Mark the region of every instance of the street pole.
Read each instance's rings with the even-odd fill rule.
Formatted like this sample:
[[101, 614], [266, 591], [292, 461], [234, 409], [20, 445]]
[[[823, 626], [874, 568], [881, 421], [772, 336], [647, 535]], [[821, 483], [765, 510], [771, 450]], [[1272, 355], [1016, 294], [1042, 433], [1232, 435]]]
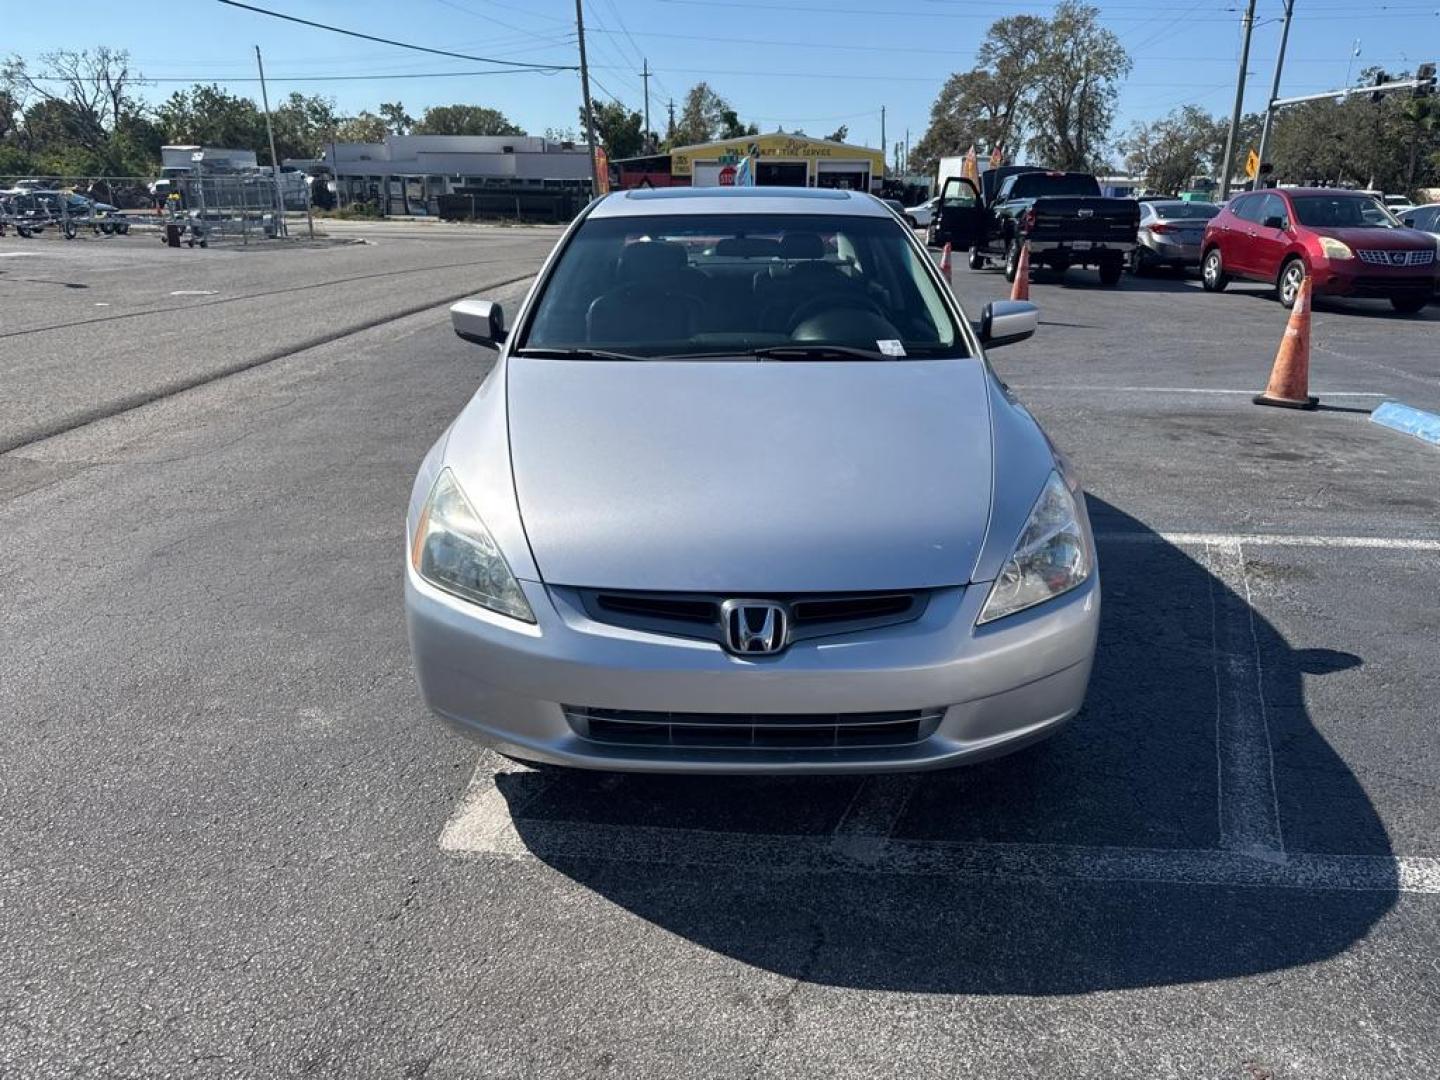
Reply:
[[1273, 123], [1274, 103], [1278, 98], [1286, 49], [1293, 10], [1294, 0], [1286, 0], [1281, 39], [1275, 67], [1271, 93], [1268, 100], [1257, 153], [1260, 164], [1264, 166]]
[[260, 47], [256, 45], [255, 50], [262, 94], [262, 103], [264, 107], [269, 147], [272, 158], [272, 173], [274, 185], [274, 196], [277, 219], [275, 225], [275, 236], [284, 236], [288, 234], [285, 226], [284, 205], [280, 182], [280, 170], [274, 137]]
[[641, 76], [644, 94], [644, 115], [645, 135], [644, 142], [648, 154], [653, 152], [650, 123], [650, 109], [649, 80], [652, 76], [648, 69], [648, 58], [643, 60]]
[[589, 86], [588, 69], [583, 19], [582, 0], [576, 0], [575, 7], [578, 39], [583, 108], [587, 143], [590, 156], [592, 179], [592, 198], [597, 197], [600, 191], [592, 108]]
[[882, 149], [882, 175], [881, 177], [882, 185], [885, 178], [885, 156], [884, 149], [887, 145], [886, 136], [886, 108], [883, 104], [880, 111], [880, 142]]
[[1243, 42], [1237, 77], [1236, 94], [1226, 141], [1225, 153], [1222, 166], [1220, 201], [1224, 202], [1229, 198], [1233, 168], [1233, 159], [1238, 138], [1251, 39], [1254, 23], [1256, 0], [1248, 0], [1246, 13], [1243, 19]]

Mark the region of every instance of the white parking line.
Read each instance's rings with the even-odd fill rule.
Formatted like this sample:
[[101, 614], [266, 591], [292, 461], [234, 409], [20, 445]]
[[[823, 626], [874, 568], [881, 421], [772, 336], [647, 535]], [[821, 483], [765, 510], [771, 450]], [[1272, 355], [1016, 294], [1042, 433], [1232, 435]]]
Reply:
[[1102, 543], [1134, 543], [1167, 544], [1178, 546], [1220, 547], [1233, 544], [1292, 547], [1381, 549], [1431, 552], [1440, 550], [1440, 539], [1343, 535], [1233, 534], [1186, 532], [1167, 532], [1113, 531], [1096, 533], [1096, 541]]
[[218, 290], [176, 290], [169, 293], [170, 296], [182, 297], [191, 296], [206, 296], [215, 295]]
[[[1009, 388], [1021, 393], [1038, 392], [1058, 392], [1063, 393], [1082, 392], [1152, 394], [1244, 395], [1253, 396], [1261, 391], [1254, 387], [1248, 389], [1138, 386], [1112, 386], [1093, 384], [1072, 385], [1060, 384], [1022, 384], [1010, 383]], [[1312, 391], [1318, 397], [1388, 398], [1394, 395], [1375, 392], [1324, 390]]]
[[[733, 869], [747, 872], [804, 873], [862, 873], [1020, 879], [1045, 882], [1063, 880], [1440, 894], [1440, 859], [1422, 857], [1358, 856], [1276, 853], [1259, 856], [1234, 851], [1009, 843], [927, 841], [890, 838], [876, 849], [873, 860], [857, 859], [829, 834], [782, 835], [708, 831], [684, 828], [524, 819], [517, 829], [500, 793], [482, 762], [460, 807], [442, 832], [441, 847], [454, 854], [515, 859], [528, 853], [545, 861], [576, 857], [614, 862]], [[539, 791], [526, 789], [523, 801], [531, 801]]]
[[871, 775], [862, 782], [855, 796], [832, 835], [832, 848], [836, 853], [868, 865], [873, 865], [878, 862], [915, 789], [917, 781], [914, 775]]
[[1270, 856], [1284, 851], [1273, 765], [1273, 756], [1263, 694], [1263, 674], [1243, 550], [1238, 542], [1206, 545], [1204, 557], [1211, 575], [1209, 584], [1212, 615], [1212, 641], [1217, 700], [1215, 739], [1218, 777], [1217, 792], [1220, 845], [1225, 850]]
[[[518, 835], [513, 814], [537, 797], [549, 786], [550, 778], [543, 774], [525, 773], [529, 777], [523, 797], [512, 804], [496, 785], [494, 771], [500, 760], [494, 755], [487, 753], [481, 755], [466, 791], [442, 831], [438, 845], [445, 851], [483, 851], [489, 854], [516, 856], [524, 853], [525, 845]], [[507, 766], [508, 771], [520, 772], [517, 766]]]

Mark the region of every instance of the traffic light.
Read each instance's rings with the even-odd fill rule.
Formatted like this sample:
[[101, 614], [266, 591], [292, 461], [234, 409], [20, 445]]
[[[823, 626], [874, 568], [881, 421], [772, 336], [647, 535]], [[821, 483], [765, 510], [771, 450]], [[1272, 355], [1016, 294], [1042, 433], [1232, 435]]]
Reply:
[[1413, 91], [1414, 97], [1423, 97], [1432, 95], [1435, 91], [1436, 83], [1436, 63], [1430, 62], [1418, 66], [1415, 78], [1421, 83]]
[[[1389, 73], [1382, 71], [1377, 71], [1374, 76], [1373, 85], [1377, 87], [1381, 86], [1390, 81]], [[1382, 101], [1384, 96], [1382, 91], [1376, 90], [1371, 93], [1370, 98], [1372, 102], [1378, 103]]]

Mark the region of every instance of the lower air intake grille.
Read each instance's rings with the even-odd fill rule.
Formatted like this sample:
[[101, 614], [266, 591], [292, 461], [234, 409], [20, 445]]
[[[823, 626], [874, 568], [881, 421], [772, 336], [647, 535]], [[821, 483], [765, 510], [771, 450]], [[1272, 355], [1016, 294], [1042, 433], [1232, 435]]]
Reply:
[[565, 715], [576, 734], [590, 741], [614, 745], [706, 749], [850, 749], [911, 746], [928, 738], [937, 728], [944, 710], [803, 714], [734, 714], [637, 711], [564, 706]]

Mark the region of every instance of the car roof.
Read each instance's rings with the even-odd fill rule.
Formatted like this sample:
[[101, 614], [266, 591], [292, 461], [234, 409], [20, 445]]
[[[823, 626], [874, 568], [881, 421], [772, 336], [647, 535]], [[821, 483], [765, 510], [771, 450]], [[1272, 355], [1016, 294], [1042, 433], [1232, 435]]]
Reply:
[[1295, 187], [1261, 189], [1257, 192], [1245, 192], [1241, 194], [1274, 193], [1281, 193], [1293, 196], [1346, 196], [1376, 198], [1380, 196], [1370, 191], [1340, 188]]
[[680, 188], [634, 189], [612, 193], [601, 198], [592, 208], [589, 217], [596, 218], [677, 215], [774, 214], [893, 217], [893, 212], [877, 198], [866, 193], [834, 189], [771, 187], [718, 188]]

